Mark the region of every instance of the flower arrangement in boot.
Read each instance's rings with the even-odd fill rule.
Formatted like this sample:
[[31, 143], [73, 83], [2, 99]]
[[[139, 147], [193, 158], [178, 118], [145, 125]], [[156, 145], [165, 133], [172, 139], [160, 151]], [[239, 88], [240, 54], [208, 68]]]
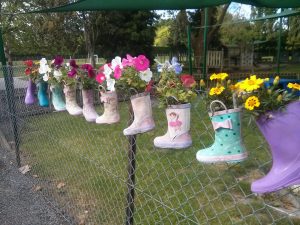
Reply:
[[152, 115], [152, 109], [149, 91], [151, 90], [152, 83], [152, 73], [149, 67], [150, 66], [150, 62], [144, 55], [140, 55], [136, 57], [133, 57], [128, 54], [127, 53], [127, 57], [122, 59], [122, 64], [123, 68], [122, 71], [122, 75], [119, 81], [124, 84], [124, 86], [135, 90], [138, 94], [131, 96], [131, 103], [134, 115], [134, 120], [131, 125], [127, 128], [123, 130], [123, 135], [134, 135], [139, 133], [143, 133], [152, 130], [155, 126], [154, 121]]
[[106, 64], [99, 68], [99, 72], [96, 77], [96, 80], [99, 84], [100, 89], [101, 101], [104, 105], [104, 112], [101, 116], [96, 119], [96, 123], [101, 124], [111, 124], [119, 122], [120, 118], [118, 107], [118, 100], [116, 91], [115, 86], [116, 82], [121, 78], [123, 66], [121, 61], [121, 57], [117, 56], [108, 64]]
[[235, 99], [236, 86], [232, 84], [230, 80], [227, 80], [229, 74], [225, 73], [221, 73], [217, 74], [212, 74], [210, 77], [211, 82], [206, 88], [203, 79], [200, 83], [201, 88], [206, 91], [205, 101], [210, 107], [209, 117], [210, 117], [215, 133], [215, 139], [213, 144], [209, 147], [198, 151], [196, 155], [197, 160], [204, 163], [227, 162], [231, 163], [235, 162], [239, 162], [246, 159], [248, 155], [244, 146], [241, 133], [241, 108], [238, 108]]
[[50, 85], [50, 89], [52, 93], [52, 103], [56, 111], [62, 111], [66, 110], [66, 105], [63, 98], [62, 84], [63, 78], [63, 72], [66, 73], [65, 69], [63, 65], [64, 60], [62, 56], [56, 56], [54, 60], [51, 63], [51, 72], [44, 74], [43, 79], [44, 81], [49, 83]]
[[295, 92], [300, 90], [300, 85], [296, 83], [291, 83], [287, 84], [288, 90], [281, 89], [279, 86], [280, 79], [277, 75], [273, 81], [273, 85], [265, 85], [266, 80], [269, 84], [269, 79], [263, 79], [257, 78], [254, 74], [250, 77], [236, 84], [239, 89], [239, 97], [243, 104], [246, 113], [250, 113], [251, 117], [254, 118], [259, 129], [265, 138], [269, 145], [273, 160], [272, 168], [271, 169], [266, 176], [252, 183], [251, 188], [252, 192], [260, 193], [273, 192], [292, 185], [300, 184], [300, 163], [299, 165], [300, 157], [299, 147], [300, 143], [299, 135], [300, 131], [300, 102]]
[[98, 116], [98, 115], [94, 107], [94, 90], [96, 87], [96, 83], [95, 78], [96, 74], [94, 69], [92, 65], [90, 64], [83, 64], [78, 71], [78, 75], [81, 85], [82, 90], [83, 106], [83, 114], [87, 122], [95, 122]]
[[38, 70], [38, 64], [35, 63], [31, 60], [28, 60], [24, 61], [24, 65], [26, 65], [25, 74], [25, 75], [29, 77], [28, 83], [27, 84], [27, 88], [25, 98], [25, 104], [27, 105], [31, 105], [35, 103], [36, 99], [36, 98], [34, 94], [36, 89], [36, 87], [35, 83], [39, 75]]
[[39, 71], [38, 69], [39, 74], [39, 78], [37, 79], [38, 95], [39, 105], [43, 107], [47, 107], [49, 106], [49, 102], [47, 90], [48, 90], [48, 85], [47, 81], [44, 80], [44, 77], [49, 76], [50, 71], [51, 73], [51, 68], [50, 68], [46, 59], [44, 58], [42, 58], [39, 62]]
[[63, 73], [63, 75], [62, 79], [64, 84], [64, 88], [63, 91], [65, 95], [66, 103], [66, 109], [70, 115], [79, 116], [77, 115], [82, 115], [82, 108], [77, 104], [76, 97], [76, 90], [78, 79], [78, 71], [79, 67], [74, 59], [71, 59], [67, 65], [69, 67], [66, 73]]
[[160, 107], [166, 107], [166, 115], [168, 123], [168, 129], [165, 135], [154, 138], [154, 145], [159, 148], [173, 148], [177, 149], [186, 148], [192, 145], [192, 141], [191, 137], [189, 133], [190, 127], [190, 110], [191, 106], [190, 102], [196, 97], [195, 86], [196, 88], [196, 82], [193, 76], [186, 74], [180, 76], [176, 75], [176, 70], [169, 63], [163, 64], [163, 66], [159, 82], [157, 86], [157, 90]]

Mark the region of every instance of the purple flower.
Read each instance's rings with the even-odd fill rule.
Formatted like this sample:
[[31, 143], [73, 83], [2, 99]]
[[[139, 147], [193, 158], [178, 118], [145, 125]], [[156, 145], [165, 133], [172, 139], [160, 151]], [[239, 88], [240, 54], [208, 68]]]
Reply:
[[74, 68], [73, 68], [68, 72], [67, 76], [68, 74], [68, 78], [69, 77], [73, 78], [77, 73], [77, 70]]
[[69, 62], [70, 66], [73, 68], [77, 68], [80, 67], [76, 64], [76, 60], [75, 59], [71, 59]]
[[64, 60], [65, 59], [61, 56], [56, 56], [54, 60], [54, 64], [56, 68], [60, 68], [61, 67]]
[[93, 68], [91, 64], [84, 64], [80, 67], [83, 69], [87, 71], [89, 70], [93, 70]]
[[95, 77], [95, 73], [93, 67], [92, 66], [89, 70], [88, 68], [88, 77], [90, 78], [94, 78]]

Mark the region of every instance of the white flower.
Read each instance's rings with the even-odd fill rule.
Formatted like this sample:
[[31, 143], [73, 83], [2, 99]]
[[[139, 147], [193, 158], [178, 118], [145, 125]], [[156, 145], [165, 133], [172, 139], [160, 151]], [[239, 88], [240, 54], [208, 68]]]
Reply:
[[47, 62], [46, 58], [42, 58], [40, 61], [40, 64], [41, 66], [47, 64]]
[[118, 66], [119, 65], [122, 70], [123, 67], [121, 57], [117, 56], [116, 55], [115, 59], [112, 60], [111, 64], [111, 68], [114, 70], [116, 66]]
[[43, 75], [43, 79], [46, 83], [49, 79], [49, 77], [48, 73], [46, 73]]
[[41, 64], [43, 65], [40, 65], [39, 69], [39, 73], [42, 74], [44, 74], [48, 72], [51, 72], [51, 68], [46, 64]]
[[53, 74], [57, 81], [60, 81], [62, 77], [62, 72], [59, 70], [54, 70]]
[[151, 79], [153, 74], [151, 70], [150, 69], [149, 67], [148, 69], [139, 73], [139, 77], [144, 81], [148, 83]]
[[107, 84], [107, 90], [111, 91], [115, 91], [115, 80], [110, 78], [111, 79], [108, 79], [106, 80]]
[[110, 79], [110, 76], [113, 71], [106, 63], [104, 66], [104, 71], [103, 72], [107, 80]]

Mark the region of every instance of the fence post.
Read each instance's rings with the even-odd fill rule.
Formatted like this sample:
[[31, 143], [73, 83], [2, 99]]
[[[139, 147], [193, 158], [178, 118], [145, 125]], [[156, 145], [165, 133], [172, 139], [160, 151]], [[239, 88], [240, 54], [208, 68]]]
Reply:
[[[128, 190], [127, 195], [126, 217], [126, 221], [125, 224], [128, 225], [133, 225], [134, 221], [134, 207], [135, 187], [135, 179], [136, 159], [136, 135], [131, 135], [127, 137], [129, 141], [128, 162], [128, 171], [127, 190]], [[131, 121], [129, 122], [133, 122], [134, 117], [133, 110], [131, 105], [130, 103], [129, 113], [130, 111]]]
[[[278, 34], [277, 47], [277, 74], [281, 73], [280, 72], [280, 61], [281, 47], [282, 31], [282, 17], [280, 17], [279, 30]], [[281, 9], [281, 12], [283, 12], [283, 9]]]
[[17, 122], [16, 115], [15, 100], [15, 96], [13, 80], [12, 71], [12, 67], [8, 65], [6, 60], [3, 41], [2, 34], [2, 30], [0, 27], [0, 55], [5, 84], [7, 100], [8, 105], [9, 109], [10, 118], [12, 125], [13, 133], [15, 144], [15, 148], [17, 165], [20, 167], [21, 163], [20, 162], [19, 141], [19, 135]]
[[202, 79], [206, 79], [207, 67], [207, 41], [208, 25], [208, 8], [206, 8], [204, 9], [205, 17], [204, 26], [203, 43], [203, 67], [202, 72], [203, 76]]
[[192, 54], [191, 39], [191, 26], [189, 23], [187, 29], [188, 45], [188, 53], [189, 69], [189, 74], [193, 75], [192, 74], [193, 72], [192, 63]]

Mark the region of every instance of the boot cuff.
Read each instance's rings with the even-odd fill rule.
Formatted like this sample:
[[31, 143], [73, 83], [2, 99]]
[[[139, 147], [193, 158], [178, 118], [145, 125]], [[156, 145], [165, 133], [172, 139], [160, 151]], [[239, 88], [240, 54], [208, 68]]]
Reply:
[[231, 109], [219, 111], [212, 113], [213, 112], [209, 112], [209, 116], [211, 117], [212, 116], [224, 115], [225, 114], [239, 112], [241, 111], [241, 108], [233, 108], [235, 109]]
[[167, 109], [180, 109], [191, 108], [191, 104], [190, 103], [186, 103], [186, 104], [170, 105], [168, 105]]
[[130, 97], [131, 101], [132, 100], [136, 98], [142, 97], [150, 95], [150, 93], [148, 92], [141, 92], [143, 93], [139, 93]]

